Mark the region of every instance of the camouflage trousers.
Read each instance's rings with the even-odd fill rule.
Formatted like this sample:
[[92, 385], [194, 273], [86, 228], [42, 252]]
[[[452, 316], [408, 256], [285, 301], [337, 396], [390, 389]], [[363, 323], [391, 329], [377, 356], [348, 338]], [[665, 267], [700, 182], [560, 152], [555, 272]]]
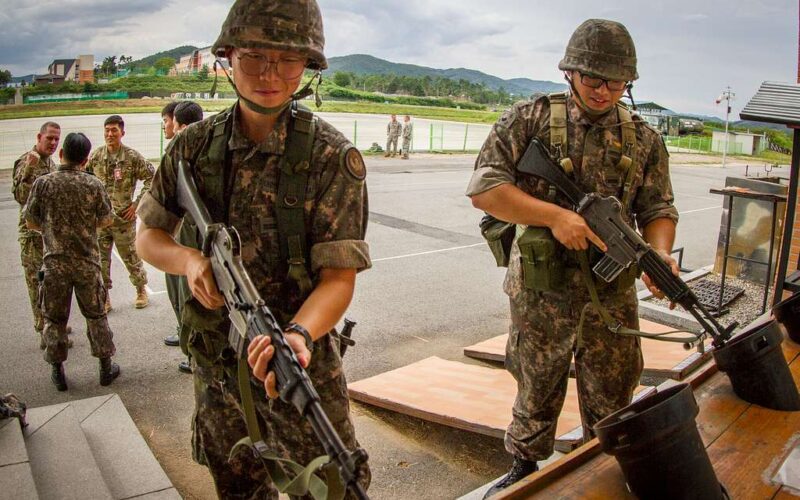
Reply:
[[411, 138], [403, 138], [402, 143], [402, 152], [403, 156], [408, 156], [410, 150], [411, 144]]
[[136, 233], [135, 220], [124, 224], [115, 224], [100, 231], [98, 237], [103, 282], [108, 290], [112, 289], [111, 270], [111, 262], [112, 246], [115, 244], [120, 257], [128, 271], [131, 283], [136, 287], [143, 286], [148, 283], [146, 272], [142, 262], [135, 250], [135, 239]]
[[[643, 368], [639, 338], [619, 335], [609, 331], [592, 305], [588, 307], [579, 343], [578, 328], [582, 310], [590, 300], [587, 293], [562, 293], [526, 291], [511, 299], [511, 326], [506, 352], [506, 367], [517, 381], [518, 391], [513, 408], [513, 418], [505, 436], [505, 448], [514, 456], [533, 461], [544, 460], [553, 453], [557, 421], [565, 400], [571, 361], [574, 357], [578, 396], [585, 441], [594, 436], [592, 426], [607, 415], [629, 404]], [[635, 288], [618, 293], [601, 295], [602, 303], [612, 315], [628, 327], [638, 328], [638, 309]]]
[[106, 358], [115, 355], [115, 347], [112, 339], [113, 335], [108, 324], [104, 307], [107, 293], [102, 281], [100, 270], [92, 265], [77, 265], [73, 262], [49, 262], [45, 265], [44, 278], [40, 287], [40, 301], [45, 323], [43, 335], [46, 346], [44, 357], [48, 363], [56, 363], [66, 361], [68, 352], [68, 342], [66, 328], [70, 313], [73, 289], [82, 314], [86, 320], [87, 330], [92, 356], [99, 358]]
[[[248, 435], [240, 399], [235, 365], [227, 370], [218, 365], [208, 367], [198, 366], [192, 357], [196, 407], [193, 419], [193, 458], [199, 463], [207, 466], [213, 478], [219, 498], [252, 499], [279, 499], [278, 491], [272, 483], [263, 464], [246, 448], [242, 447], [228, 459], [232, 448], [239, 440]], [[294, 406], [279, 400], [268, 400], [261, 382], [251, 378], [255, 408], [262, 424], [264, 441], [274, 453], [303, 465], [325, 453], [308, 422], [302, 418]], [[347, 448], [353, 450], [358, 445], [350, 415], [346, 383], [339, 360], [337, 368], [321, 379], [310, 373], [324, 410]], [[339, 346], [327, 335], [323, 340], [318, 341], [313, 355], [323, 362], [332, 359], [332, 349]], [[368, 465], [363, 463], [361, 473], [361, 484], [366, 490], [371, 477]], [[346, 498], [353, 498], [349, 492]]]
[[396, 154], [398, 149], [398, 136], [390, 136], [387, 138], [386, 151], [387, 154]]
[[35, 331], [41, 333], [44, 327], [44, 321], [38, 299], [39, 289], [38, 272], [42, 269], [43, 255], [43, 240], [38, 232], [28, 236], [21, 236], [19, 240], [21, 248], [21, 260], [24, 272], [26, 284], [34, 321], [34, 327]]

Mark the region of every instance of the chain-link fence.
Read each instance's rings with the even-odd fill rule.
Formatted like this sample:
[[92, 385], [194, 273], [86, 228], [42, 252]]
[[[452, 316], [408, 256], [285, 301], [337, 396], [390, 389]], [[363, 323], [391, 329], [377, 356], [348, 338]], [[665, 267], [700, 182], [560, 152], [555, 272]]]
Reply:
[[[473, 151], [479, 150], [491, 128], [489, 124], [470, 124], [424, 119], [413, 119], [412, 152]], [[360, 149], [367, 150], [375, 143], [383, 149], [386, 145], [386, 126], [389, 120], [384, 115], [368, 115], [323, 112], [317, 114], [333, 125]], [[123, 143], [151, 159], [159, 159], [167, 142], [163, 137], [160, 115], [152, 113], [138, 114], [122, 114], [126, 124]], [[34, 145], [39, 128], [48, 118], [0, 120], [0, 169], [12, 168], [14, 161]], [[53, 117], [62, 127], [62, 137], [71, 132], [84, 132], [95, 147], [103, 145], [103, 123], [105, 115]]]

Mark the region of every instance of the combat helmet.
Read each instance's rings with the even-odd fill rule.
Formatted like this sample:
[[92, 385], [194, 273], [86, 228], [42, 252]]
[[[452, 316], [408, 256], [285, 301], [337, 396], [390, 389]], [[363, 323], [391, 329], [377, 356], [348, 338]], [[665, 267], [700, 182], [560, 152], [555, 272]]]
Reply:
[[227, 47], [256, 48], [295, 51], [305, 55], [308, 59], [308, 68], [319, 71], [327, 69], [328, 65], [324, 53], [324, 38], [322, 16], [316, 0], [236, 0], [222, 26], [220, 34], [212, 48], [212, 53], [222, 58]]
[[558, 68], [565, 71], [574, 70], [608, 80], [625, 81], [632, 81], [638, 79], [636, 51], [631, 35], [623, 24], [614, 21], [599, 19], [589, 19], [584, 22], [574, 31], [567, 45], [564, 57], [559, 63]]

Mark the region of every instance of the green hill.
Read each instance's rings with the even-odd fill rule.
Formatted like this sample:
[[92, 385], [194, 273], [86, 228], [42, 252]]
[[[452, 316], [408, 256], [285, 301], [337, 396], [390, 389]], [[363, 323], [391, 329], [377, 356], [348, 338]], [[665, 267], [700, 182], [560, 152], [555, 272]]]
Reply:
[[566, 89], [566, 85], [560, 83], [519, 78], [506, 80], [475, 70], [461, 68], [439, 69], [409, 64], [395, 63], [364, 54], [355, 54], [341, 57], [333, 57], [328, 60], [329, 68], [326, 72], [329, 76], [339, 71], [360, 74], [379, 74], [383, 75], [392, 74], [400, 76], [423, 77], [427, 76], [432, 78], [441, 77], [456, 80], [465, 80], [471, 83], [483, 84], [489, 89], [497, 91], [501, 89], [518, 96], [528, 96], [538, 92], [546, 93], [560, 91]]
[[158, 60], [167, 57], [173, 58], [177, 62], [181, 56], [187, 55], [198, 49], [196, 46], [185, 45], [151, 55], [138, 60], [133, 61], [128, 65], [125, 66], [130, 69], [139, 68], [150, 67]]

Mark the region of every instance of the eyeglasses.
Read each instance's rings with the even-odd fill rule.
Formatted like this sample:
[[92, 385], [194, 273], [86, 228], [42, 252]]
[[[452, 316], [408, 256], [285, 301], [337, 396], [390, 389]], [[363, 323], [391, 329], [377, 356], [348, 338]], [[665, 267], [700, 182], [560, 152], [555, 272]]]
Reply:
[[580, 73], [580, 80], [582, 84], [593, 89], [599, 89], [604, 83], [610, 91], [617, 91], [624, 90], [628, 82], [626, 81], [608, 80]]
[[297, 78], [302, 75], [306, 65], [306, 59], [294, 57], [283, 57], [275, 61], [271, 61], [265, 56], [261, 54], [253, 52], [247, 52], [237, 56], [239, 61], [240, 68], [246, 75], [253, 76], [259, 76], [269, 71], [270, 67], [274, 67], [279, 78], [286, 80], [291, 80]]

